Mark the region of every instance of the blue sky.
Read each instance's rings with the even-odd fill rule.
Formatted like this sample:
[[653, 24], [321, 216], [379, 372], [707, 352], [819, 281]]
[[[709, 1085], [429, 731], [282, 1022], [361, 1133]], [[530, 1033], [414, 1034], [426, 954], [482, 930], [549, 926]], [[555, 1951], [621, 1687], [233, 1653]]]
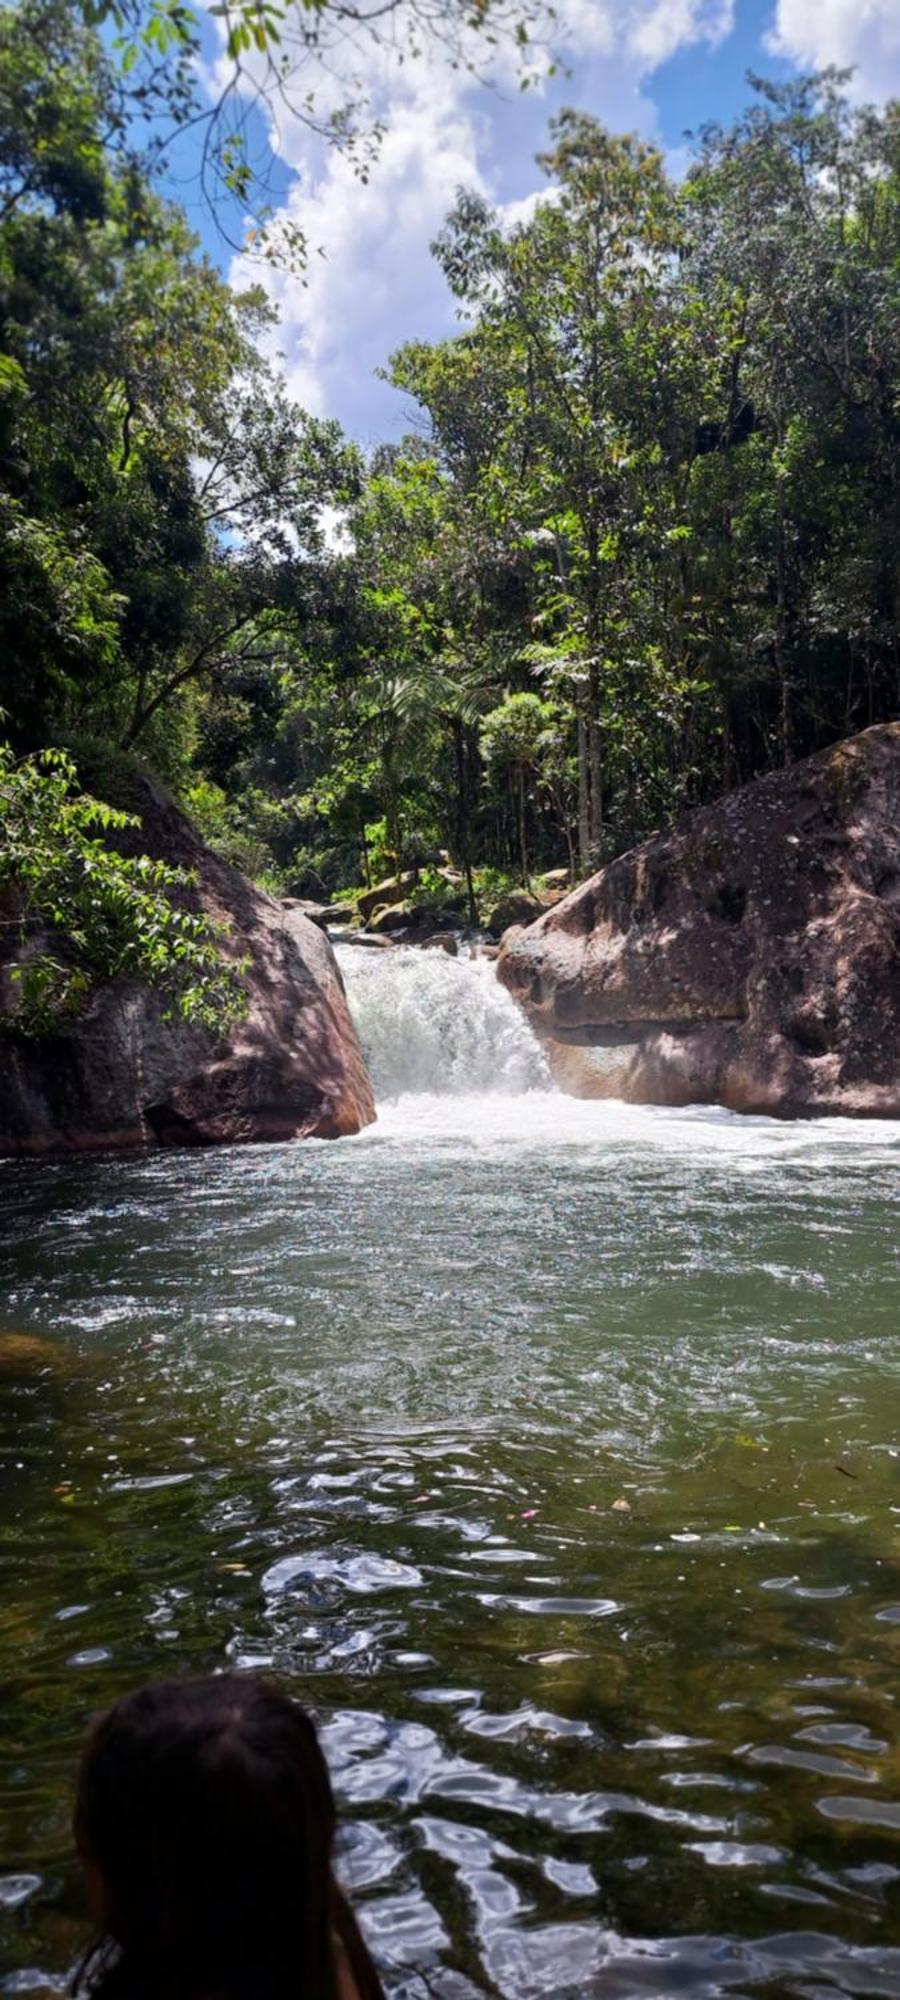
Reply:
[[542, 178], [533, 161], [554, 110], [571, 103], [593, 112], [615, 130], [637, 130], [664, 146], [675, 172], [686, 162], [685, 133], [714, 118], [728, 123], [748, 100], [747, 69], [778, 77], [831, 63], [856, 66], [855, 94], [875, 102], [900, 93], [900, 0], [555, 0], [568, 75], [522, 95], [508, 64], [500, 57], [489, 89], [451, 71], [436, 52], [401, 68], [373, 54], [365, 78], [386, 131], [380, 158], [364, 188], [339, 156], [329, 153], [290, 117], [271, 135], [278, 157], [274, 184], [281, 212], [303, 228], [313, 249], [307, 281], [230, 254], [197, 203], [189, 158], [180, 159], [175, 186], [210, 250], [237, 284], [262, 279], [280, 313], [274, 344], [296, 400], [319, 415], [336, 416], [363, 444], [402, 433], [410, 415], [402, 399], [375, 374], [394, 348], [408, 338], [439, 338], [455, 329], [454, 304], [427, 248], [461, 184], [476, 186], [512, 217], [538, 193]]

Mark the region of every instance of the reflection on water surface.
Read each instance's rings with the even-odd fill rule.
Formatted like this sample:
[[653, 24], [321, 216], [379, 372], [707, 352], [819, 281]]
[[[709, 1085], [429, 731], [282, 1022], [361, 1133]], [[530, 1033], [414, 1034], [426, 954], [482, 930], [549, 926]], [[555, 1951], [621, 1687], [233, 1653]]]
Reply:
[[81, 1936], [67, 1825], [73, 1752], [86, 1713], [150, 1674], [226, 1662], [270, 1668], [303, 1694], [321, 1719], [346, 1823], [343, 1861], [394, 1996], [607, 1996], [896, 1994], [900, 1989], [900, 1762], [897, 1733], [898, 1326], [894, 1234], [898, 1132], [886, 1126], [801, 1126], [574, 1104], [542, 1092], [517, 1098], [406, 1098], [356, 1142], [2, 1168], [0, 1282], [12, 1342], [0, 1345], [3, 1766], [0, 1928], [7, 1992], [42, 1991], [61, 1980]]

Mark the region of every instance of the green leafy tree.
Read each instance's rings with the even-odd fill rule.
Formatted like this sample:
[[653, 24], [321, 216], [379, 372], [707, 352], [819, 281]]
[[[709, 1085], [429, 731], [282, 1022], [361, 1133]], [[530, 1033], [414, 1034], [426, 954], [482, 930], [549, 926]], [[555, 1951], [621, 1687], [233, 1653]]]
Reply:
[[537, 772], [550, 751], [555, 718], [551, 706], [535, 694], [520, 692], [511, 694], [484, 718], [480, 734], [482, 753], [488, 766], [500, 767], [508, 772], [516, 796], [520, 870], [523, 886], [530, 886], [527, 832], [526, 788], [529, 777]]
[[190, 873], [142, 854], [126, 857], [115, 849], [115, 837], [140, 825], [136, 819], [78, 790], [76, 768], [63, 752], [48, 750], [17, 761], [9, 745], [0, 745], [0, 932], [15, 998], [4, 1023], [7, 1032], [43, 1036], [59, 1031], [81, 1010], [97, 986], [114, 978], [135, 978], [163, 991], [174, 1013], [218, 1036], [246, 1009], [241, 980], [246, 963], [222, 955], [223, 928], [188, 907], [184, 898], [194, 882]]
[[377, 687], [383, 745], [388, 753], [386, 807], [389, 819], [397, 817], [390, 794], [396, 795], [399, 772], [419, 767], [433, 793], [435, 827], [465, 874], [470, 912], [475, 920], [473, 824], [479, 789], [478, 719], [500, 688], [510, 647], [501, 609], [507, 552], [488, 524], [467, 505], [467, 490], [411, 439], [376, 465], [353, 521], [358, 563], [375, 624], [370, 652], [370, 686]]
[[485, 370], [499, 363], [507, 413], [486, 488], [499, 511], [513, 510], [542, 558], [546, 574], [542, 623], [567, 652], [578, 656], [579, 840], [582, 866], [598, 856], [603, 832], [608, 759], [604, 735], [606, 687], [634, 567], [652, 556], [666, 534], [678, 526], [678, 495], [670, 475], [674, 446], [672, 408], [684, 362], [683, 350], [664, 313], [665, 285], [679, 239], [677, 206], [658, 153], [637, 140], [615, 138], [582, 114], [564, 113], [552, 127], [552, 148], [541, 160], [556, 197], [540, 205], [530, 222], [506, 233], [478, 197], [462, 196], [436, 248], [446, 274], [474, 320]]
[[171, 761], [176, 742], [189, 742], [195, 684], [280, 652], [297, 636], [322, 588], [322, 504], [349, 498], [359, 479], [356, 459], [334, 424], [314, 421], [295, 408], [257, 348], [272, 316], [259, 293], [235, 295], [202, 258], [180, 212], [160, 200], [135, 164], [108, 142], [119, 130], [118, 93], [112, 68], [62, 0], [26, 0], [0, 21], [0, 42], [11, 55], [14, 87], [0, 94], [0, 162], [6, 160], [6, 219], [0, 225], [0, 572], [5, 583], [6, 701], [11, 729], [21, 746], [96, 728]]
[[[525, 224], [507, 229], [476, 195], [461, 194], [435, 249], [462, 306], [460, 335], [433, 345], [411, 337], [385, 371], [420, 407], [422, 430], [363, 459], [334, 426], [299, 411], [267, 360], [272, 313], [259, 292], [234, 293], [201, 256], [179, 209], [160, 199], [152, 171], [131, 153], [136, 102], [160, 143], [198, 110], [190, 58], [198, 24], [180, 5], [126, 4], [97, 38], [71, 0], [19, 0], [0, 15], [0, 638], [8, 728], [18, 756], [53, 741], [75, 747], [83, 771], [91, 743], [136, 747], [169, 777], [221, 850], [278, 889], [329, 896], [375, 871], [446, 849], [465, 878], [474, 917], [479, 875], [568, 861], [585, 871], [698, 800], [897, 711], [899, 700], [900, 121], [895, 106], [878, 113], [849, 105], [838, 74], [754, 88], [752, 104], [729, 130], [707, 129], [684, 184], [673, 185], [657, 152], [572, 111], [555, 120], [544, 156], [548, 192]], [[311, 63], [330, 60], [342, 33], [447, 32], [460, 60], [518, 24], [528, 67], [531, 8], [403, 0], [380, 11], [291, 3], [222, 14], [240, 99], [247, 67], [262, 88], [300, 30]], [[220, 166], [238, 192], [247, 184], [239, 148]], [[326, 508], [345, 522], [340, 549], [323, 532]], [[334, 138], [352, 145], [352, 117]]]
[[755, 101], [730, 132], [709, 127], [683, 194], [687, 236], [682, 279], [717, 362], [704, 444], [693, 470], [692, 502], [706, 557], [700, 583], [715, 637], [711, 668], [720, 683], [740, 776], [761, 756], [785, 763], [817, 739], [892, 712], [898, 702], [898, 379], [900, 375], [900, 121], [895, 105], [882, 114], [852, 109], [841, 93], [847, 77], [832, 71], [778, 87], [755, 79]]

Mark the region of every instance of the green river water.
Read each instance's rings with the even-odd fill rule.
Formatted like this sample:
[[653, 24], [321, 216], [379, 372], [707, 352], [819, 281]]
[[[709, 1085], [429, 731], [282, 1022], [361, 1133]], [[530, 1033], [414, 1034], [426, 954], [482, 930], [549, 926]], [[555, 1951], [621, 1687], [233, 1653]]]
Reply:
[[431, 955], [344, 953], [380, 1101], [379, 1124], [353, 1141], [0, 1166], [0, 1763], [0, 1993], [60, 1989], [84, 1934], [69, 1831], [73, 1759], [88, 1714], [147, 1676], [225, 1664], [267, 1668], [300, 1694], [321, 1721], [343, 1815], [341, 1861], [394, 2000], [476, 1995], [654, 1996], [900, 1994], [900, 1742], [898, 1738], [900, 1330], [896, 1232], [900, 1127], [874, 1123], [805, 1125], [575, 1103], [550, 1092], [530, 1036], [488, 969]]

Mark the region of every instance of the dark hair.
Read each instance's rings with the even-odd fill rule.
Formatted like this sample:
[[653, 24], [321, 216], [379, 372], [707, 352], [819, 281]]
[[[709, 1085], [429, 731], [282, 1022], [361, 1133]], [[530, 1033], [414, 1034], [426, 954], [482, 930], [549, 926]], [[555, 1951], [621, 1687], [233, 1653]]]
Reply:
[[83, 1752], [77, 1785], [75, 1832], [80, 1854], [102, 1885], [104, 1936], [85, 1957], [75, 1987], [104, 2000], [322, 2000], [338, 2000], [337, 1952], [344, 1947], [361, 2000], [383, 2000], [382, 1988], [348, 1904], [335, 1882], [332, 1865], [336, 1815], [329, 1775], [313, 1724], [299, 1705], [252, 1675], [229, 1674], [153, 1684], [124, 1699], [94, 1724]]

